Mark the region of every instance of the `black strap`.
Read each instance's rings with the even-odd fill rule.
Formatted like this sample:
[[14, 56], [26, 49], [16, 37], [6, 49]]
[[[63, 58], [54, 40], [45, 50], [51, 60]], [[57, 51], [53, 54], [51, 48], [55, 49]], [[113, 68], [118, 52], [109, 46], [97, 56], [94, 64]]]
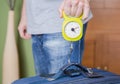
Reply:
[[57, 73], [53, 76], [47, 79], [50, 81], [55, 80], [64, 75], [65, 73], [63, 72], [67, 71], [68, 68], [72, 66], [75, 66], [79, 68], [82, 75], [89, 78], [94, 78], [103, 77], [103, 76], [99, 74], [94, 72], [91, 68], [87, 68], [77, 63], [70, 63], [66, 65], [61, 68], [58, 73]]
[[[75, 66], [79, 68], [82, 75], [84, 75], [86, 77], [90, 78], [94, 78], [103, 77], [103, 76], [99, 74], [94, 72], [92, 69], [93, 68], [87, 68], [77, 63], [71, 63], [67, 65], [66, 65], [60, 69], [62, 69], [62, 71], [67, 71], [65, 70], [72, 66]], [[81, 73], [77, 72], [75, 75], [77, 76], [77, 75]], [[74, 76], [74, 74], [70, 75], [73, 76]], [[72, 71], [71, 70], [71, 72], [72, 72]]]

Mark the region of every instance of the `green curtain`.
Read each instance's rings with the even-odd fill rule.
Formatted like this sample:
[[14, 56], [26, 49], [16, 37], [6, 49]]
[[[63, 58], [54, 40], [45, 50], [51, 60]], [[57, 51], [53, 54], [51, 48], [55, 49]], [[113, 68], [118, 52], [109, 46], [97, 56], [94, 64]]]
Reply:
[[[20, 76], [21, 78], [26, 77], [33, 76], [34, 74], [34, 67], [32, 53], [31, 44], [31, 40], [27, 40], [21, 39], [18, 33], [17, 29], [20, 19], [21, 14], [22, 0], [16, 0], [15, 9], [15, 21], [16, 35], [16, 39], [18, 47], [19, 56], [20, 66]], [[7, 2], [7, 0], [0, 0], [0, 84], [2, 84], [2, 59], [4, 47], [5, 39], [6, 35], [7, 25], [8, 14], [9, 8]]]

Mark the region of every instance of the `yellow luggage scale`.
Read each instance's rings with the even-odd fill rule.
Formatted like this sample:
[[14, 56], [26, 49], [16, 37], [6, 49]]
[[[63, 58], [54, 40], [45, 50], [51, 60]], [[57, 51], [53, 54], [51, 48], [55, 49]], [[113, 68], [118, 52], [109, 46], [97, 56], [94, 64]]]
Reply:
[[67, 16], [63, 11], [63, 15], [64, 21], [62, 27], [62, 35], [65, 40], [70, 41], [77, 41], [81, 39], [83, 35], [83, 29], [82, 16], [78, 17], [71, 17]]

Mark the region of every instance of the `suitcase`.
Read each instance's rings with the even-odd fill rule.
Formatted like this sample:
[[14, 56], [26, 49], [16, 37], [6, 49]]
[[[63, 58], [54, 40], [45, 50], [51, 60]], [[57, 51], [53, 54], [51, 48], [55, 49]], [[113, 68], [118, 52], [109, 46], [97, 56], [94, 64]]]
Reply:
[[[52, 76], [44, 77], [37, 76], [26, 78], [21, 79], [14, 82], [11, 84], [120, 84], [120, 75], [117, 75], [113, 73], [107, 71], [95, 69], [93, 68], [94, 69], [87, 68], [79, 64], [75, 63], [70, 63], [70, 64], [63, 66], [59, 71], [59, 72]], [[69, 68], [73, 66], [78, 68], [80, 69], [75, 69]]]

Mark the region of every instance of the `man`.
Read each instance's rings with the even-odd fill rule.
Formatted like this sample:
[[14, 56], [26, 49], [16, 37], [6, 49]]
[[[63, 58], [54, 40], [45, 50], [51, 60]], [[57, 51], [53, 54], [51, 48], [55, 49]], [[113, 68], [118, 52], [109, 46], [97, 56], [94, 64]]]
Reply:
[[[21, 19], [18, 29], [21, 37], [25, 39], [28, 39], [32, 37], [32, 47], [34, 59], [36, 74], [39, 75], [44, 76], [49, 74], [53, 74], [57, 72], [61, 67], [68, 63], [69, 58], [70, 60], [70, 62], [77, 63], [81, 63], [82, 55], [84, 48], [84, 35], [82, 39], [76, 42], [72, 42], [73, 47], [72, 54], [70, 48], [72, 43], [65, 40], [64, 39], [61, 34], [61, 30], [62, 26], [61, 27], [63, 20], [63, 11], [64, 11], [66, 15], [74, 17], [79, 17], [82, 13], [83, 15], [82, 19], [84, 20], [87, 19], [89, 14], [90, 10], [89, 4], [90, 0], [23, 0], [23, 5]], [[84, 32], [86, 28], [86, 26], [87, 24], [84, 24]], [[59, 13], [58, 11], [59, 9]], [[85, 32], [84, 33], [85, 35]]]

